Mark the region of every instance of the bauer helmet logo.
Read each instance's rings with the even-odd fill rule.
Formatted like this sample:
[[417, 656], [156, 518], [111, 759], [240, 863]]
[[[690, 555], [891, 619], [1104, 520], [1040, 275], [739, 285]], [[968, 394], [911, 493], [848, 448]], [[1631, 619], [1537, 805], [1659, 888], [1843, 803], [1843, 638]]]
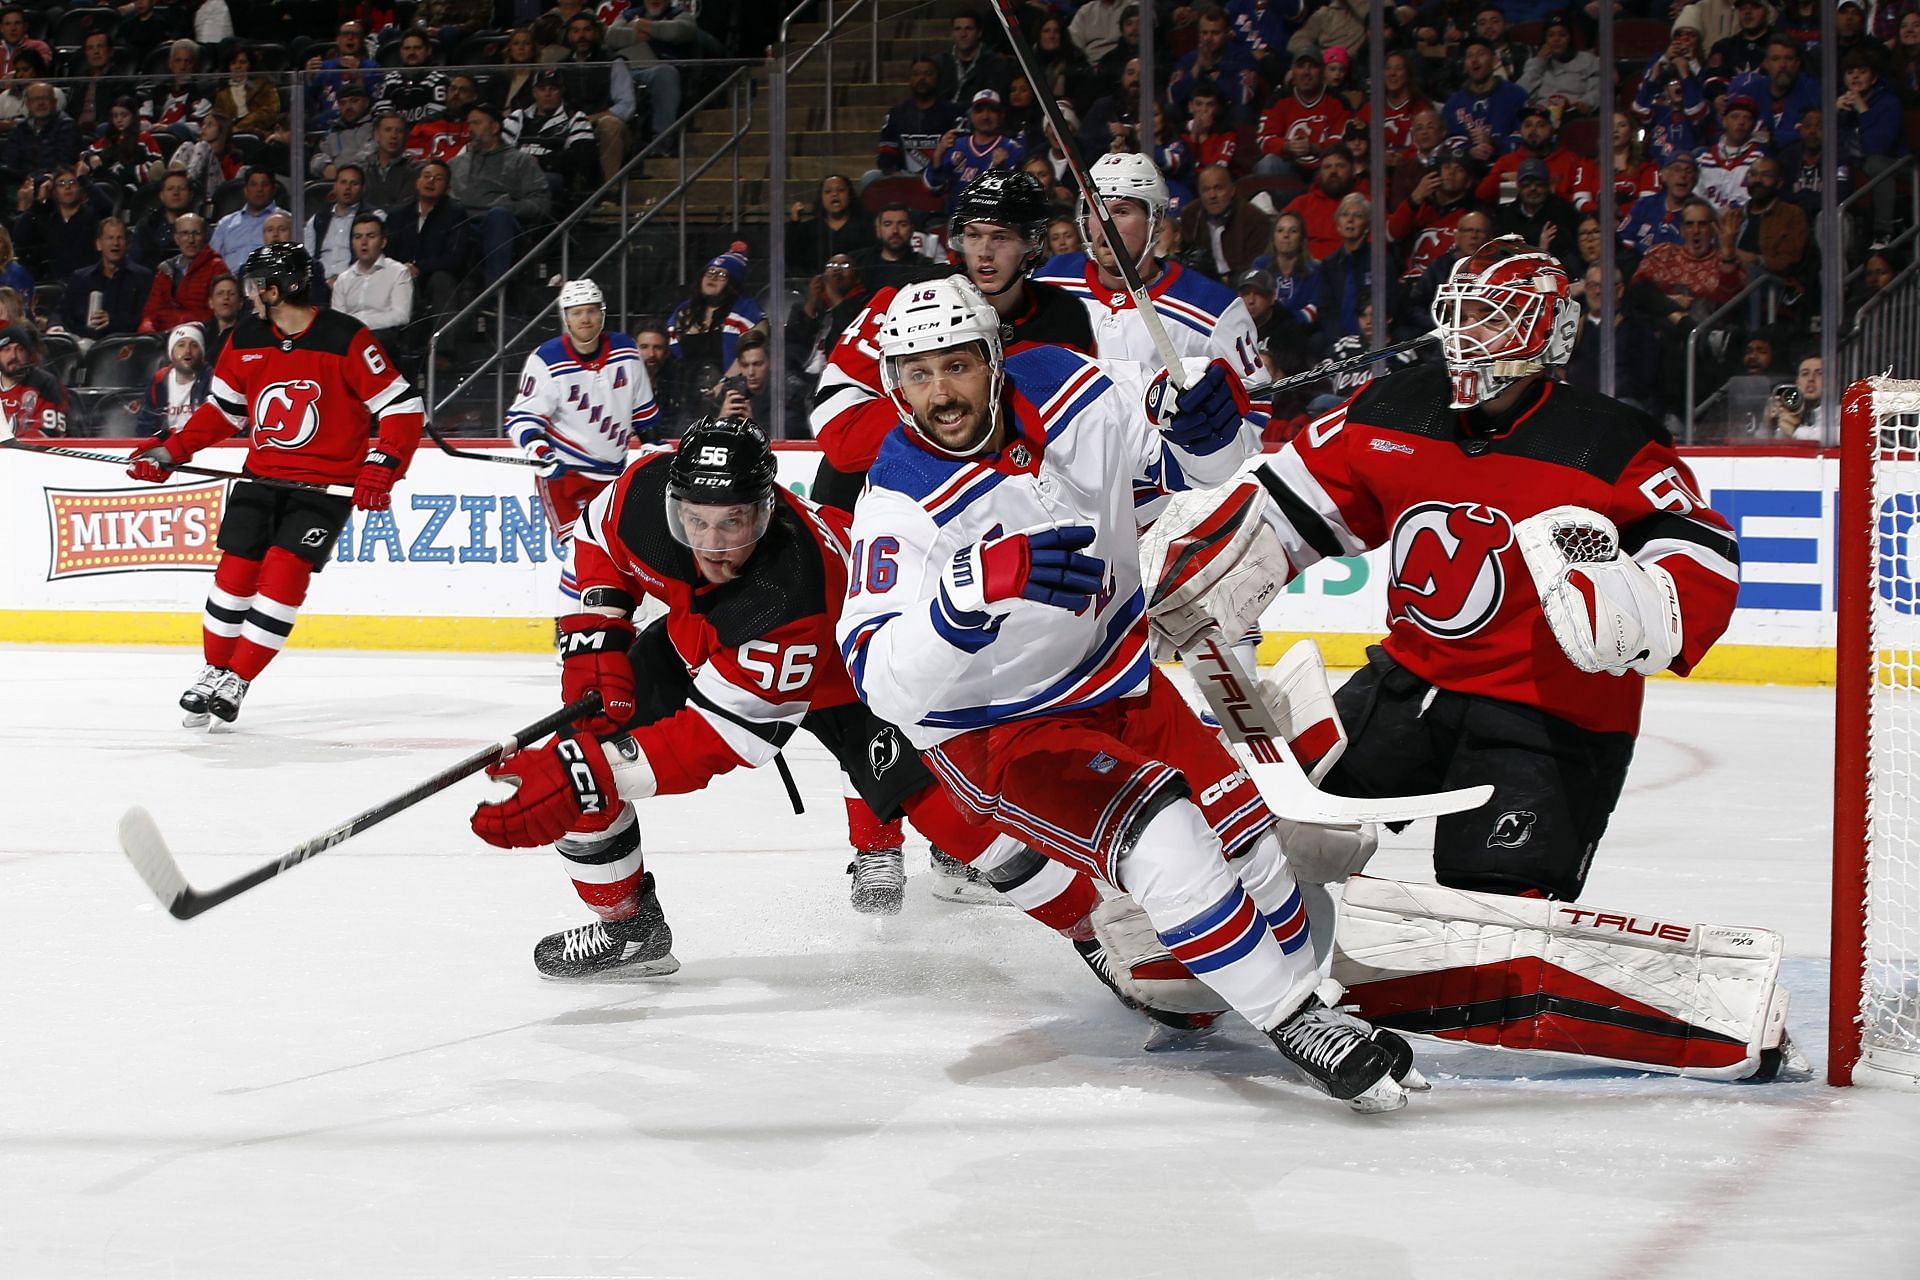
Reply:
[[1499, 556], [1514, 543], [1513, 523], [1503, 511], [1478, 503], [1453, 504], [1430, 502], [1412, 506], [1397, 522], [1391, 541], [1388, 597], [1390, 626], [1404, 619], [1437, 637], [1452, 639], [1472, 634], [1491, 622], [1504, 600], [1505, 573]]
[[320, 424], [317, 403], [321, 396], [320, 384], [311, 380], [302, 379], [271, 384], [260, 392], [254, 401], [255, 441], [259, 446], [289, 449], [297, 449], [311, 442], [317, 434]]

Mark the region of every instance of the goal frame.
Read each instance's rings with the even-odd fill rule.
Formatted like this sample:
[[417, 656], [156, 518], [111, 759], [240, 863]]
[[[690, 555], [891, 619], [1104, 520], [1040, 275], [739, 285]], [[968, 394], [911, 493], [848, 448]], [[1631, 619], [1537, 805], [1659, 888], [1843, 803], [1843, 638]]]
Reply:
[[[1874, 782], [1872, 752], [1872, 700], [1879, 675], [1873, 628], [1879, 532], [1876, 468], [1883, 454], [1879, 432], [1882, 418], [1892, 413], [1920, 414], [1920, 382], [1874, 377], [1852, 382], [1841, 397], [1836, 560], [1835, 769], [1827, 1083], [1838, 1087], [1867, 1082], [1915, 1085], [1915, 1075], [1898, 1068], [1877, 1069], [1864, 1056], [1863, 1020], [1869, 979], [1867, 945]], [[1920, 476], [1920, 449], [1915, 449], [1913, 465]]]

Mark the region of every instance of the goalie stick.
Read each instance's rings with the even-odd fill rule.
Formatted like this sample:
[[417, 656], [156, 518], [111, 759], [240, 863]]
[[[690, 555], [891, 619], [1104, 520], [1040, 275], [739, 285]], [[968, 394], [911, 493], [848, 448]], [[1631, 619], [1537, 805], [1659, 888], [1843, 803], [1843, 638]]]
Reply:
[[1493, 796], [1493, 786], [1484, 784], [1450, 791], [1378, 798], [1342, 797], [1320, 790], [1308, 777], [1287, 746], [1272, 712], [1258, 692], [1257, 682], [1249, 676], [1216, 627], [1210, 625], [1180, 651], [1181, 660], [1234, 745], [1235, 753], [1274, 814], [1296, 822], [1332, 825], [1407, 821], [1477, 808]]
[[143, 880], [175, 919], [186, 920], [241, 894], [505, 758], [525, 744], [535, 742], [580, 717], [595, 714], [601, 705], [596, 691], [528, 725], [508, 737], [456, 763], [402, 793], [298, 845], [284, 855], [224, 885], [203, 892], [190, 887], [151, 815], [144, 808], [130, 808], [121, 818], [118, 830], [121, 847]]

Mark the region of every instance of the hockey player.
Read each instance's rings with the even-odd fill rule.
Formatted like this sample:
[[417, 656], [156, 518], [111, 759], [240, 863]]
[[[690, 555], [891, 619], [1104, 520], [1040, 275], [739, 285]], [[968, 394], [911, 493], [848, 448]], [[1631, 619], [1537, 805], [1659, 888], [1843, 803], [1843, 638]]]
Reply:
[[[128, 471], [135, 479], [158, 483], [206, 446], [250, 430], [246, 474], [315, 486], [311, 492], [239, 481], [231, 489], [217, 539], [221, 552], [202, 621], [205, 666], [180, 699], [188, 727], [233, 721], [251, 684], [286, 642], [313, 575], [323, 568], [351, 509], [387, 510], [392, 487], [406, 470], [423, 428], [423, 403], [364, 325], [343, 313], [318, 308], [309, 298], [314, 269], [308, 251], [296, 244], [274, 244], [253, 251], [241, 271], [256, 314], [240, 320], [218, 358], [208, 396], [180, 431], [144, 443]], [[325, 492], [325, 486], [351, 484], [352, 497]]]
[[[859, 703], [834, 645], [834, 624], [849, 586], [845, 513], [816, 507], [776, 485], [772, 449], [753, 423], [709, 419], [693, 425], [674, 452], [644, 455], [583, 516], [577, 541], [583, 612], [562, 620], [565, 637], [564, 694], [569, 701], [597, 689], [604, 711], [576, 726], [579, 732], [518, 753], [496, 767], [494, 775], [518, 781], [512, 798], [478, 807], [471, 825], [484, 840], [507, 848], [555, 842], [596, 921], [546, 937], [535, 949], [536, 969], [549, 978], [644, 977], [673, 972], [671, 937], [643, 860], [635, 800], [696, 791], [732, 768], [764, 766], [799, 727], [825, 743], [859, 791], [847, 804], [857, 846], [853, 901], [864, 910], [898, 911], [904, 877], [898, 843], [878, 840], [881, 821], [906, 814], [925, 835], [993, 867], [1018, 905], [1067, 937], [1104, 983], [1115, 985], [1087, 920], [1098, 899], [1091, 883], [958, 812], [902, 735]], [[668, 614], [637, 635], [629, 616], [642, 591], [667, 602]]]
[[66, 435], [68, 401], [65, 388], [46, 370], [35, 364], [27, 328], [0, 326], [0, 414], [22, 438], [57, 438]]
[[[1749, 972], [1716, 992], [1686, 928], [1656, 921], [1596, 932], [1584, 922], [1597, 914], [1501, 900], [1503, 895], [1568, 902], [1579, 898], [1632, 757], [1647, 675], [1692, 671], [1728, 624], [1738, 589], [1738, 547], [1726, 520], [1709, 507], [1659, 422], [1606, 397], [1551, 379], [1571, 353], [1580, 314], [1558, 260], [1506, 236], [1458, 262], [1434, 303], [1446, 363], [1387, 374], [1314, 423], [1254, 473], [1269, 497], [1266, 577], [1228, 581], [1205, 607], [1155, 617], [1177, 642], [1211, 620], [1234, 626], [1232, 596], [1261, 599], [1317, 560], [1388, 547], [1387, 636], [1334, 698], [1350, 741], [1324, 780], [1329, 791], [1366, 797], [1484, 782], [1496, 789], [1486, 806], [1437, 819], [1429, 906], [1453, 923], [1440, 931], [1431, 916], [1369, 915], [1367, 947], [1423, 957], [1417, 972], [1368, 983], [1336, 954], [1334, 970], [1364, 1014], [1483, 1043], [1580, 1051], [1656, 1070], [1700, 1070], [1709, 1047], [1728, 1053], [1726, 1070], [1752, 1070], [1779, 1043], [1785, 1003], [1771, 1000], [1772, 973]], [[1605, 941], [1623, 946], [1667, 928], [1650, 946], [1681, 940], [1680, 957], [1600, 958], [1589, 972], [1563, 957]], [[1541, 955], [1548, 963], [1487, 976], [1481, 927], [1497, 931], [1500, 956]], [[1303, 878], [1341, 880], [1365, 863], [1302, 868]], [[1733, 1029], [1698, 1032], [1734, 1004], [1746, 1008]], [[1502, 994], [1479, 1003], [1463, 991]], [[1438, 942], [1462, 939], [1457, 956]]]
[[[947, 231], [952, 258], [1001, 317], [1003, 342], [1010, 353], [1041, 343], [1063, 346], [1091, 355], [1095, 350], [1092, 328], [1078, 303], [1058, 287], [1038, 283], [1028, 274], [1044, 252], [1051, 206], [1038, 180], [1024, 171], [1003, 167], [984, 172], [960, 193]], [[875, 339], [899, 287], [880, 288], [835, 344], [815, 395], [809, 423], [824, 455], [811, 495], [816, 502], [851, 511], [883, 439], [899, 425], [898, 411], [882, 390]]]
[[573, 567], [572, 540], [575, 523], [587, 504], [625, 470], [630, 442], [637, 436], [645, 440], [658, 418], [650, 381], [632, 336], [606, 332], [603, 293], [592, 279], [584, 278], [563, 283], [557, 301], [562, 333], [542, 344], [526, 357], [516, 396], [506, 415], [506, 431], [526, 456], [544, 465], [536, 481], [543, 508], [559, 539], [567, 548], [560, 579], [560, 614], [577, 612], [580, 594]]
[[1402, 1107], [1412, 1058], [1405, 1044], [1321, 1003], [1305, 910], [1266, 808], [1246, 773], [1150, 663], [1134, 504], [1135, 485], [1148, 480], [1174, 490], [1223, 482], [1259, 445], [1237, 372], [1222, 361], [1190, 363], [1193, 383], [1175, 399], [1165, 374], [1150, 379], [1136, 366], [1042, 346], [1003, 361], [998, 317], [969, 283], [948, 279], [910, 287], [896, 298], [879, 336], [883, 379], [904, 420], [882, 449], [854, 518], [854, 571], [837, 635], [856, 689], [875, 712], [898, 723], [959, 802], [1067, 866], [1129, 892], [1169, 951], [1259, 1028], [1320, 1087], [1363, 1111]]

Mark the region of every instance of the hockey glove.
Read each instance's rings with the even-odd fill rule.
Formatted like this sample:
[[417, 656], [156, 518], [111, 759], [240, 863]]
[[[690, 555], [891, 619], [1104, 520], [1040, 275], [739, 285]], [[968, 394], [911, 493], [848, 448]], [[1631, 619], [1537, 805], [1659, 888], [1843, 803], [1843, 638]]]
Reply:
[[530, 460], [541, 464], [534, 474], [544, 479], [551, 479], [559, 474], [564, 462], [545, 436], [535, 435], [528, 439], [522, 446], [522, 452]]
[[601, 712], [576, 722], [574, 728], [586, 733], [608, 735], [621, 730], [636, 713], [635, 679], [629, 655], [636, 638], [635, 626], [626, 619], [594, 614], [579, 614], [559, 619], [563, 703], [570, 704], [594, 691], [600, 694]]
[[488, 769], [489, 777], [516, 784], [515, 794], [502, 801], [479, 804], [469, 821], [474, 832], [487, 843], [503, 848], [535, 847], [552, 843], [567, 834], [600, 831], [612, 825], [623, 805], [610, 764], [600, 743], [588, 736], [566, 736], [512, 754]]
[[391, 503], [391, 490], [396, 480], [400, 459], [394, 455], [376, 451], [369, 455], [356, 480], [352, 499], [354, 507], [361, 510], [388, 510]]
[[[1251, 406], [1240, 377], [1223, 359], [1211, 360], [1201, 377], [1175, 396], [1169, 388], [1161, 389], [1167, 373], [1159, 373], [1148, 393], [1148, 414], [1169, 442], [1193, 454], [1206, 456], [1229, 446], [1236, 440]], [[1163, 423], [1154, 406], [1164, 406], [1163, 396], [1175, 402]]]
[[128, 472], [132, 478], [150, 483], [164, 483], [168, 478], [172, 467], [186, 461], [185, 457], [174, 457], [165, 442], [167, 438], [164, 434], [144, 443], [132, 457]]
[[943, 571], [933, 613], [936, 629], [955, 646], [973, 653], [991, 642], [1007, 609], [990, 607], [1020, 598], [1076, 612], [1085, 609], [1102, 586], [1107, 572], [1104, 561], [1079, 550], [1092, 544], [1096, 532], [1089, 526], [1064, 526], [988, 539], [956, 552]]

